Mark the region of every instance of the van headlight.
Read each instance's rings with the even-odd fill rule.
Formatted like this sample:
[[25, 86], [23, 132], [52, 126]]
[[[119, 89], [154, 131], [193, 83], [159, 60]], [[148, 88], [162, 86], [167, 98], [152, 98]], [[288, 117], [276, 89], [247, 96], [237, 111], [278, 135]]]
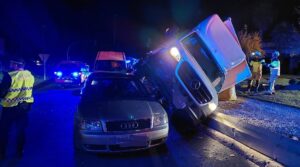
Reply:
[[208, 104], [208, 108], [212, 111], [216, 110], [217, 106], [215, 103], [211, 102]]
[[172, 47], [169, 52], [170, 52], [170, 54], [178, 63], [180, 61], [181, 57], [180, 53], [177, 47]]
[[168, 123], [168, 117], [166, 113], [160, 114], [162, 113], [154, 113], [153, 123], [154, 127], [156, 126], [160, 126]]
[[101, 121], [97, 120], [81, 120], [80, 125], [81, 130], [96, 131], [103, 131]]

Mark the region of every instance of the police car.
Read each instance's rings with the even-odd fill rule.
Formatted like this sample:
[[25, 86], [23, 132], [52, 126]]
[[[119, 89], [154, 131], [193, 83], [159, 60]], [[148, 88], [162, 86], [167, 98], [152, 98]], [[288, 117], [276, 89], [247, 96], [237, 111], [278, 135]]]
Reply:
[[61, 61], [57, 66], [54, 73], [55, 81], [56, 83], [64, 85], [81, 85], [86, 79], [89, 74], [89, 66], [82, 62], [78, 61]]

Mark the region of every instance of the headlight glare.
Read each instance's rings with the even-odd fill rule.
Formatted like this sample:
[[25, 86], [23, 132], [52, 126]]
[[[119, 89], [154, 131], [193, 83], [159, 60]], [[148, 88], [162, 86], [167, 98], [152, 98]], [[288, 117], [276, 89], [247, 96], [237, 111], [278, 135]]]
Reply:
[[215, 103], [212, 102], [208, 104], [208, 108], [212, 111], [216, 110], [217, 106]]
[[63, 73], [60, 71], [55, 72], [53, 73], [59, 77], [61, 77]]
[[179, 51], [177, 47], [172, 47], [169, 52], [170, 52], [170, 55], [174, 58], [175, 58], [176, 61], [179, 62], [181, 58], [181, 56]]
[[77, 76], [78, 78], [79, 74], [78, 72], [74, 72], [73, 71], [72, 76], [76, 78]]

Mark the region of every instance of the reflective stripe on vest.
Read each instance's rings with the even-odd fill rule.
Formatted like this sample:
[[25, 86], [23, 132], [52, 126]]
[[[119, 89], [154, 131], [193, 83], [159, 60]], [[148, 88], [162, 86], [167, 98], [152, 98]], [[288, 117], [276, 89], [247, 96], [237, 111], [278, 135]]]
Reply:
[[23, 102], [33, 103], [34, 100], [32, 96], [32, 90], [34, 82], [34, 78], [32, 74], [29, 71], [25, 70], [23, 71], [17, 71], [9, 72], [9, 74], [12, 80], [10, 90], [9, 88], [8, 92], [4, 98], [2, 99], [1, 104], [4, 107], [13, 107], [18, 105], [18, 103]]
[[270, 74], [273, 75], [279, 76], [280, 74], [280, 61], [276, 60], [274, 61], [272, 61], [271, 64], [272, 67], [270, 69]]

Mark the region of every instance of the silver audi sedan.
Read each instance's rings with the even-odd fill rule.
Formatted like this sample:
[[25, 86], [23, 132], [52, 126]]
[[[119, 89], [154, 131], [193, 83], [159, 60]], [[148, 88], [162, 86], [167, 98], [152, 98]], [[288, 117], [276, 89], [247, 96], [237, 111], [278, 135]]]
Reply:
[[163, 107], [150, 96], [140, 81], [133, 75], [121, 73], [103, 72], [94, 72], [89, 76], [81, 93], [81, 97], [75, 117], [74, 122], [74, 146], [76, 150], [82, 150], [92, 152], [118, 152], [139, 150], [146, 149], [163, 144], [167, 140], [169, 130], [167, 114]]

